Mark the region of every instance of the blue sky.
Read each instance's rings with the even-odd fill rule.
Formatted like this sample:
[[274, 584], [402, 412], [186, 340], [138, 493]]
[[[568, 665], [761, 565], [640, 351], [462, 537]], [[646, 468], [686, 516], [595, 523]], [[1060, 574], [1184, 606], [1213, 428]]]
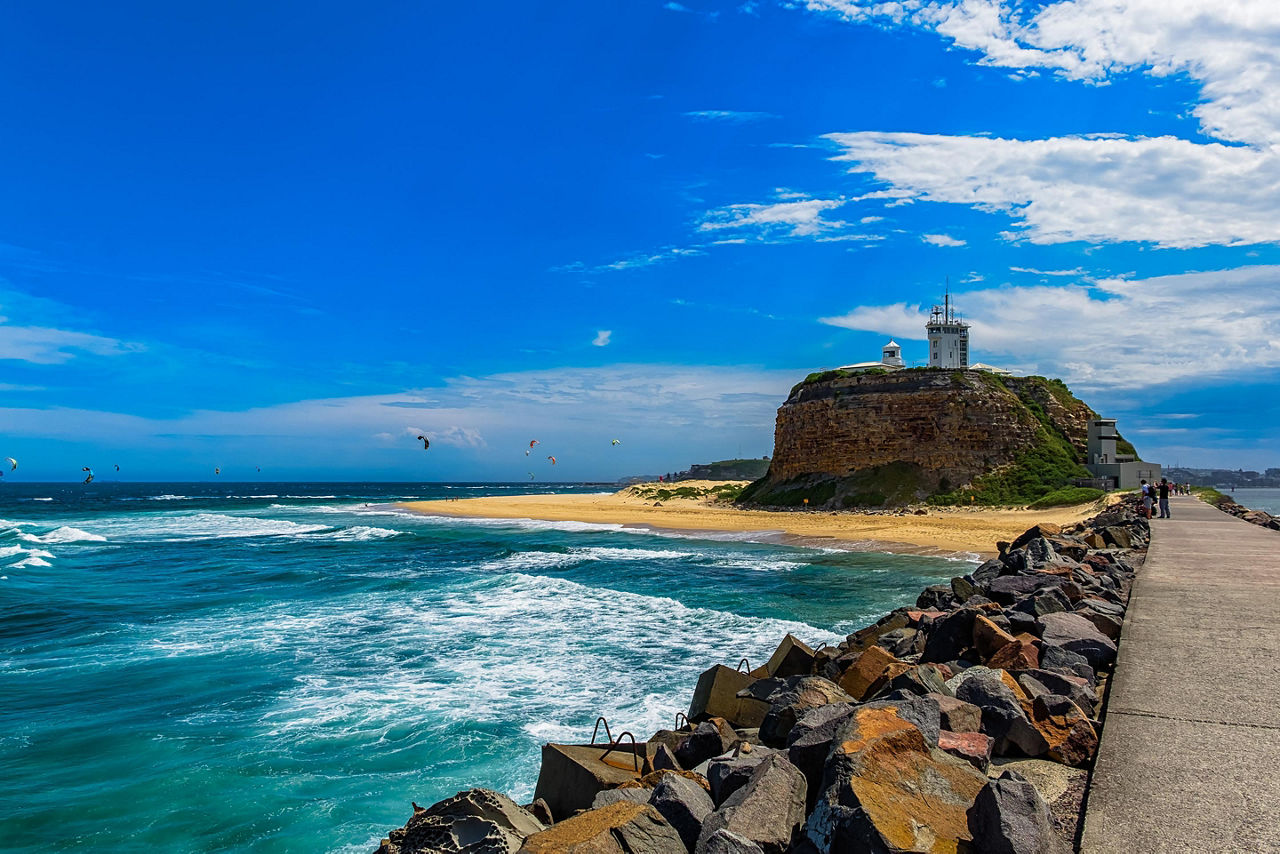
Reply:
[[[498, 479], [608, 479], [771, 450], [774, 413], [792, 385], [810, 371], [871, 358], [895, 335], [909, 361], [924, 360], [923, 317], [947, 282], [973, 328], [974, 359], [1062, 378], [1157, 461], [1258, 468], [1280, 464], [1280, 6], [1265, 2], [1078, 0], [1014, 5], [1006, 1], [761, 3], [417, 3], [31, 4], [6, 10], [0, 61], [0, 454], [20, 457], [25, 480], [72, 480], [86, 464], [133, 479], [259, 478]], [[558, 464], [522, 452], [533, 437]]]

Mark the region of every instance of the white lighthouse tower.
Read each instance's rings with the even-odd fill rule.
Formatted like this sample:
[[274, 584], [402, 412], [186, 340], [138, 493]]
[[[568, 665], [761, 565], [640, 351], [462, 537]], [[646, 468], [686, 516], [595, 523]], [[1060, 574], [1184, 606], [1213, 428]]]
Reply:
[[929, 345], [929, 366], [950, 369], [969, 369], [968, 341], [969, 337], [969, 324], [957, 319], [953, 307], [950, 302], [948, 289], [942, 306], [933, 305], [930, 318], [926, 326]]

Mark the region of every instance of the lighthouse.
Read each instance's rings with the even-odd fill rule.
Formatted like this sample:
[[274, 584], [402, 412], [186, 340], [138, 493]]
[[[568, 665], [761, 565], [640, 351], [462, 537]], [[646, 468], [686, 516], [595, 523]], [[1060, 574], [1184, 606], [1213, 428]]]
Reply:
[[968, 350], [969, 324], [955, 318], [954, 308], [950, 302], [948, 289], [942, 306], [934, 305], [926, 327], [929, 346], [929, 367], [964, 370], [969, 368], [969, 354]]

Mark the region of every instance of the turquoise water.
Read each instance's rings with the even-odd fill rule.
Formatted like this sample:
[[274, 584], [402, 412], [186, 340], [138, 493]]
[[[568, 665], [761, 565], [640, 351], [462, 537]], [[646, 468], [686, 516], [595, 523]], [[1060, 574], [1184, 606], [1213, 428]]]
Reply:
[[[643, 738], [685, 709], [697, 674], [712, 663], [762, 662], [787, 630], [813, 643], [834, 640], [962, 568], [945, 559], [831, 551], [725, 539], [666, 536], [609, 525], [446, 519], [410, 515], [384, 505], [399, 499], [533, 492], [524, 485], [286, 484], [30, 485], [8, 482], [0, 494], [0, 850], [369, 852], [381, 836], [408, 819], [410, 799], [424, 805], [474, 785], [492, 787], [527, 801], [536, 778], [540, 744], [549, 740], [587, 740], [597, 714]], [[602, 487], [563, 487], [562, 492], [601, 491]]]
[[1239, 488], [1233, 492], [1228, 489], [1222, 491], [1240, 504], [1252, 509], [1262, 510], [1274, 514], [1280, 514], [1280, 489], [1246, 488]]

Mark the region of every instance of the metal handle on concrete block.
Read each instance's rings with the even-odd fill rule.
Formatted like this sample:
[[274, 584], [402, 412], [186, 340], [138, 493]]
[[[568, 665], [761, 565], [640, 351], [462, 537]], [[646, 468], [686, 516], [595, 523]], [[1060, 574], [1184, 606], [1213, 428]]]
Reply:
[[606, 731], [606, 735], [611, 745], [614, 741], [614, 740], [611, 734], [609, 724], [607, 720], [604, 716], [597, 717], [590, 744], [595, 745], [600, 724], [603, 723]]
[[619, 734], [618, 740], [611, 742], [609, 748], [598, 758], [603, 762], [605, 758], [612, 752], [621, 746], [621, 740], [625, 737], [630, 737], [633, 745], [633, 755], [634, 769], [638, 774], [641, 770], [639, 756], [638, 745], [634, 735], [630, 731], [625, 731]]
[[681, 727], [681, 721], [683, 718], [685, 726], [689, 726], [690, 722], [686, 714], [682, 712], [677, 712], [675, 716], [675, 730], [679, 730]]
[[[749, 673], [752, 669], [750, 666], [749, 660], [745, 657], [740, 660], [740, 661], [735, 669], [741, 672], [745, 672]], [[744, 662], [747, 666], [747, 671], [742, 671], [741, 669]]]

